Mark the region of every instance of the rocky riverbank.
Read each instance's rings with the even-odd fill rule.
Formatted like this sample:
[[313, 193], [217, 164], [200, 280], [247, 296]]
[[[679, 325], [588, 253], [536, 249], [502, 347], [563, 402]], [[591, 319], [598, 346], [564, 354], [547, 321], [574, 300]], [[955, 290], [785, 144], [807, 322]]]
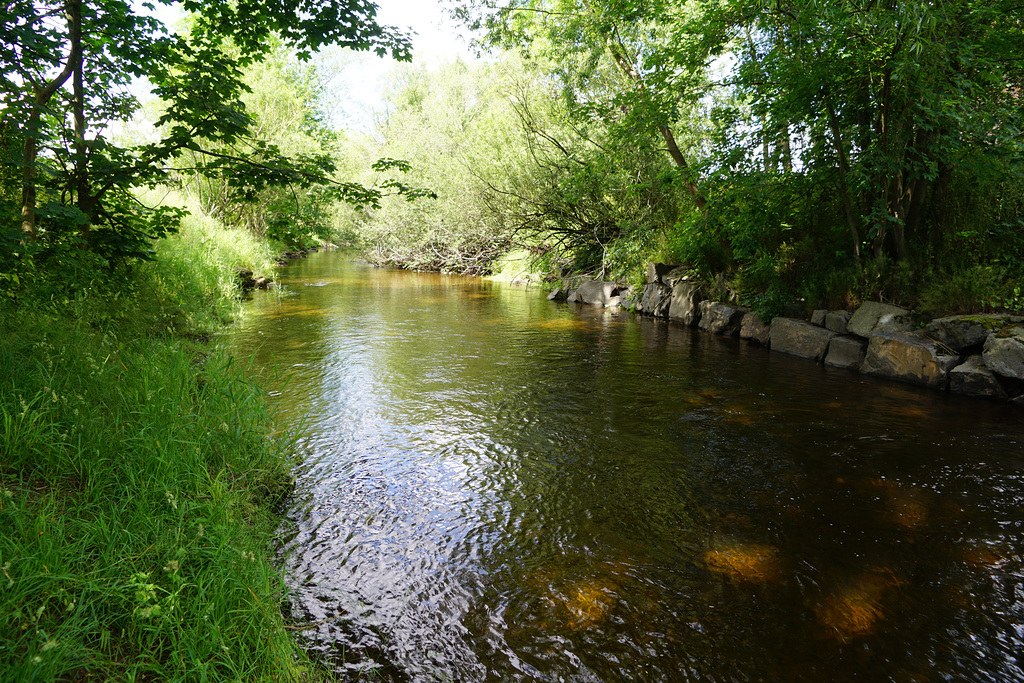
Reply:
[[910, 310], [879, 302], [866, 302], [854, 311], [815, 310], [809, 317], [801, 305], [788, 306], [784, 314], [765, 322], [749, 309], [710, 299], [711, 287], [676, 269], [650, 263], [647, 280], [641, 291], [615, 282], [585, 281], [553, 290], [548, 298], [573, 303], [624, 308], [640, 314], [671, 320], [715, 334], [740, 337], [777, 351], [809, 359], [829, 366], [966, 395], [1009, 401], [1024, 408], [1024, 316], [1002, 315], [963, 315], [927, 320]]

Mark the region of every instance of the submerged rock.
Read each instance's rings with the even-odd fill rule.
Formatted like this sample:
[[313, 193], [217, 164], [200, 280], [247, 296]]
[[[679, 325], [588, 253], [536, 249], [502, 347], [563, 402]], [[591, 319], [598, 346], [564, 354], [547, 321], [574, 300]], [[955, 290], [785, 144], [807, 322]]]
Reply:
[[878, 332], [871, 336], [861, 371], [865, 374], [882, 377], [943, 389], [948, 387], [949, 371], [958, 364], [960, 359], [958, 355], [946, 355], [940, 347], [921, 333], [901, 332]]

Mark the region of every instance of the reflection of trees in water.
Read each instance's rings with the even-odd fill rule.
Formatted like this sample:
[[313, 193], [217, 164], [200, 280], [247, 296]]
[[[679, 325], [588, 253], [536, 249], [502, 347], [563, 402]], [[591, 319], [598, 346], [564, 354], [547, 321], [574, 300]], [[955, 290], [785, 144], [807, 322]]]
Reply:
[[[959, 676], [978, 667], [994, 678], [1011, 678], [1024, 610], [1020, 600], [1022, 492], [1010, 415], [1004, 407], [970, 404], [901, 386], [882, 385], [669, 324], [596, 309], [551, 304], [540, 295], [471, 280], [371, 270], [320, 273], [311, 259], [296, 271], [323, 285], [259, 304], [272, 314], [246, 321], [242, 333], [267, 339], [256, 364], [295, 367], [281, 397], [290, 415], [314, 417], [303, 513], [330, 519], [318, 539], [356, 535], [334, 548], [352, 552], [351, 560], [325, 554], [309, 588], [326, 599], [322, 618], [344, 618], [315, 630], [325, 647], [399, 667], [384, 678], [427, 677], [431, 669], [475, 681], [490, 671], [553, 679], [560, 675], [671, 680], [684, 669], [709, 677], [726, 670], [755, 679], [826, 680], [838, 670], [882, 677]], [[400, 561], [406, 552], [432, 548], [437, 565], [427, 572], [403, 568], [351, 587], [336, 577], [363, 557]], [[395, 544], [371, 551], [362, 508], [395, 529]]]

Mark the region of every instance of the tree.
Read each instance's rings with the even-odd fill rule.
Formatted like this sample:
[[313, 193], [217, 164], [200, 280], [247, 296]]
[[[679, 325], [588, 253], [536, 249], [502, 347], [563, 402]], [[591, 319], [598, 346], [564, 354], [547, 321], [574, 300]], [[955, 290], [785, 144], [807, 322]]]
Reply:
[[[382, 191], [332, 179], [333, 162], [326, 154], [287, 158], [278, 147], [253, 135], [253, 120], [244, 107], [243, 69], [264, 57], [278, 39], [304, 57], [330, 42], [406, 60], [411, 56], [408, 35], [376, 24], [374, 3], [357, 0], [304, 0], [294, 3], [230, 2], [184, 2], [185, 9], [195, 14], [189, 39], [169, 34], [157, 20], [138, 14], [125, 0], [60, 0], [10, 3], [0, 25], [0, 84], [3, 90], [1, 124], [22, 139], [22, 158], [5, 162], [22, 167], [21, 229], [24, 241], [54, 242], [71, 237], [103, 255], [146, 257], [145, 242], [174, 228], [175, 210], [141, 208], [129, 192], [132, 187], [159, 181], [187, 155], [202, 154], [204, 172], [232, 179], [235, 196], [248, 200], [267, 187], [294, 184], [302, 188], [323, 187], [332, 197], [369, 205], [379, 200]], [[126, 89], [133, 78], [147, 77], [168, 106], [158, 122], [162, 139], [129, 149], [112, 145], [103, 132], [111, 122], [128, 119], [139, 105]], [[392, 188], [400, 193], [409, 189], [393, 180]]]

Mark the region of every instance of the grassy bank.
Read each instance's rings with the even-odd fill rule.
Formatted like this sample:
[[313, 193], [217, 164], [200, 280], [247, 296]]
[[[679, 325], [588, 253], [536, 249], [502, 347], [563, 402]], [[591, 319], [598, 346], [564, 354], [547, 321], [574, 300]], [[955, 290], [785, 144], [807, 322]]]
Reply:
[[286, 446], [267, 412], [261, 392], [239, 362], [194, 341], [232, 314], [234, 268], [242, 265], [267, 272], [273, 250], [205, 220], [190, 220], [179, 235], [159, 245], [158, 262], [135, 267], [129, 274], [68, 285], [68, 277], [83, 278], [83, 271], [38, 280], [21, 297], [4, 303], [0, 323], [0, 583], [0, 681], [99, 680], [293, 680], [302, 668], [279, 611], [281, 585], [269, 559], [269, 544], [276, 522], [272, 509], [288, 490]]

